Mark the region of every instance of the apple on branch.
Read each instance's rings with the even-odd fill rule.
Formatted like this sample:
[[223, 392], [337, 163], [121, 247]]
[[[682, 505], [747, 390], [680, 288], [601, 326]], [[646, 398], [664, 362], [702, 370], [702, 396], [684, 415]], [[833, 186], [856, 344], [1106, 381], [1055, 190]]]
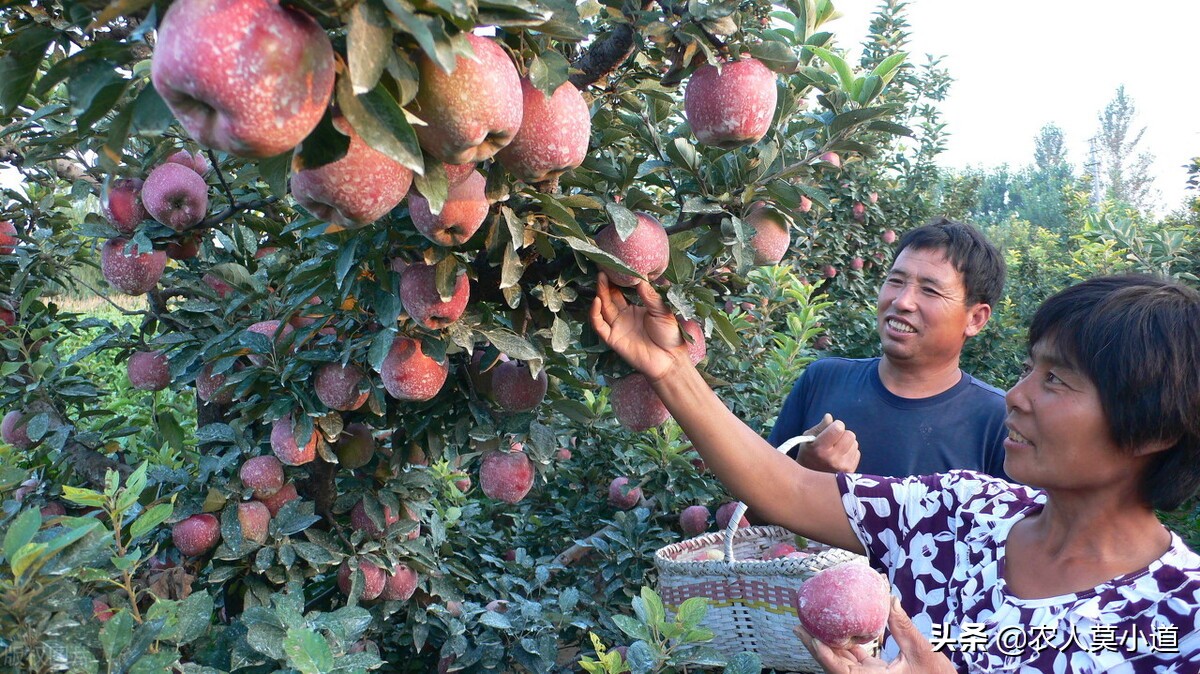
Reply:
[[702, 144], [727, 149], [732, 149], [757, 143], [770, 129], [777, 101], [776, 81], [775, 74], [755, 58], [744, 58], [734, 61], [724, 62], [718, 66], [707, 63], [698, 67], [691, 76], [685, 89], [684, 102], [685, 116], [697, 140]]
[[421, 147], [436, 158], [448, 164], [479, 162], [490, 158], [511, 141], [521, 126], [523, 107], [520, 78], [510, 57], [499, 44], [487, 38], [468, 33], [463, 35], [474, 51], [473, 58], [458, 56], [453, 72], [446, 72], [422, 51], [417, 59], [419, 77], [418, 90], [413, 103], [413, 111], [425, 124], [414, 127]]
[[412, 171], [367, 144], [344, 117], [336, 117], [333, 122], [336, 129], [350, 138], [346, 155], [336, 161], [317, 167], [298, 170], [292, 176], [290, 183], [292, 194], [298, 203], [318, 218], [345, 228], [356, 228], [372, 223], [385, 215], [398, 205], [408, 193], [413, 177]]
[[322, 26], [292, 5], [285, 7], [276, 0], [178, 0], [170, 4], [159, 25], [151, 65], [151, 79], [156, 90], [189, 134], [202, 145], [247, 158], [271, 157], [293, 149], [316, 127], [330, 103], [335, 79], [334, 50]]

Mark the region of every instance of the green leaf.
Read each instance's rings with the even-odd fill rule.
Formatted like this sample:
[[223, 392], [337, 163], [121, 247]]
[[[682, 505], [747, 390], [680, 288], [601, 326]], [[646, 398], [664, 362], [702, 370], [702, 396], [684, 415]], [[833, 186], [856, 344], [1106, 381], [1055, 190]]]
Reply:
[[614, 614], [611, 618], [614, 624], [628, 636], [633, 639], [649, 640], [652, 638], [650, 631], [645, 624], [629, 616], [618, 614]]
[[874, 107], [857, 109], [838, 114], [830, 124], [830, 133], [836, 134], [846, 129], [868, 121], [889, 115], [894, 114], [897, 109], [892, 105], [884, 105]]
[[478, 12], [477, 23], [481, 25], [495, 25], [505, 27], [536, 27], [551, 21], [554, 17], [554, 13], [548, 8], [536, 2], [529, 0], [479, 0], [478, 5]]
[[115, 662], [120, 653], [131, 643], [133, 636], [133, 620], [131, 614], [127, 611], [119, 611], [101, 627], [99, 638], [106, 660], [110, 662]]
[[129, 533], [132, 541], [137, 539], [145, 535], [150, 532], [171, 516], [173, 512], [173, 504], [169, 503], [159, 503], [149, 508], [138, 517], [129, 528]]
[[158, 429], [163, 438], [171, 449], [177, 452], [183, 452], [185, 448], [185, 441], [186, 433], [172, 410], [168, 408], [163, 408], [156, 415], [156, 420]]
[[138, 626], [134, 633], [131, 641], [123, 651], [112, 672], [127, 672], [132, 665], [142, 658], [150, 647], [157, 639], [166, 620], [160, 618], [155, 620], [147, 621]]
[[20, 580], [35, 564], [47, 557], [46, 551], [49, 546], [45, 543], [34, 543], [30, 542], [17, 549], [9, 560], [9, 565], [16, 580]]
[[680, 605], [676, 619], [680, 624], [689, 629], [694, 627], [700, 623], [707, 613], [708, 609], [707, 601], [701, 597], [693, 597], [686, 600]]
[[493, 345], [511, 358], [523, 361], [537, 361], [539, 369], [543, 356], [529, 341], [509, 330], [501, 328], [481, 329], [478, 331]]
[[105, 495], [90, 489], [75, 487], [68, 485], [62, 485], [64, 499], [81, 506], [100, 507], [104, 506], [106, 502]]
[[179, 602], [176, 617], [178, 622], [172, 635], [172, 640], [181, 645], [189, 643], [203, 636], [208, 630], [212, 622], [214, 607], [214, 599], [206, 592], [198, 590]]
[[75, 117], [76, 125], [81, 132], [87, 132], [94, 123], [111, 110], [131, 82], [116, 70], [115, 64], [106, 60], [92, 60], [81, 64], [67, 84], [67, 89], [71, 112]]
[[330, 650], [329, 643], [318, 633], [303, 627], [294, 627], [288, 630], [288, 636], [283, 639], [283, 651], [288, 655], [288, 664], [297, 669], [303, 674], [323, 674], [334, 667], [334, 651]]
[[621, 204], [614, 202], [606, 202], [605, 209], [610, 221], [616, 228], [618, 236], [624, 242], [633, 232], [636, 228], [638, 223], [638, 219], [637, 215]]
[[864, 126], [865, 130], [878, 131], [901, 136], [913, 137], [913, 133], [911, 129], [902, 125], [890, 121], [882, 120], [873, 120]]
[[342, 246], [338, 256], [335, 268], [335, 279], [337, 288], [342, 289], [347, 275], [354, 267], [357, 260], [357, 249], [362, 237], [355, 237], [350, 239], [347, 245]]
[[780, 73], [790, 73], [795, 71], [799, 62], [797, 57], [789, 44], [778, 40], [763, 40], [762, 42], [754, 43], [750, 45], [750, 54], [761, 62], [772, 71]]
[[847, 62], [839, 56], [831, 51], [822, 47], [812, 46], [806, 47], [831, 66], [837, 74], [843, 89], [849, 91], [853, 85], [854, 80], [854, 76]]
[[7, 116], [13, 113], [29, 92], [47, 48], [59, 33], [49, 28], [38, 25], [25, 29], [9, 43], [4, 45], [8, 53], [0, 60], [0, 113]]
[[3, 540], [3, 551], [5, 558], [11, 562], [20, 548], [31, 542], [43, 523], [39, 510], [35, 508], [31, 508], [24, 511], [14, 520], [5, 533]]
[[698, 173], [700, 164], [699, 155], [694, 147], [686, 138], [680, 137], [675, 139], [665, 147], [665, 151], [669, 159], [678, 166], [687, 170], [693, 173]]
[[300, 171], [317, 168], [337, 161], [345, 157], [350, 143], [349, 135], [338, 129], [334, 122], [333, 111], [328, 108], [318, 124], [294, 151], [292, 162], [292, 171]]
[[287, 181], [292, 159], [292, 152], [288, 151], [275, 156], [259, 160], [257, 164], [260, 176], [274, 194], [285, 194], [287, 190]]
[[890, 82], [896, 73], [900, 65], [904, 62], [907, 57], [907, 53], [903, 52], [899, 52], [886, 58], [877, 66], [873, 70], [871, 74], [880, 78], [885, 85]]
[[385, 9], [374, 0], [364, 0], [355, 4], [350, 11], [347, 21], [347, 55], [352, 89], [354, 94], [363, 94], [372, 90], [378, 83], [392, 49], [393, 30], [387, 19]]
[[356, 96], [348, 79], [342, 78], [337, 85], [337, 100], [342, 112], [355, 130], [369, 146], [408, 168], [419, 173], [424, 173], [424, 162], [416, 134], [397, 102], [380, 82], [368, 93]]
[[640, 597], [644, 605], [648, 619], [646, 621], [648, 625], [653, 626], [662, 625], [666, 620], [666, 613], [665, 608], [659, 596], [650, 588], [645, 586], [641, 588]]
[[443, 207], [448, 196], [449, 186], [443, 163], [426, 156], [423, 160], [425, 167], [424, 175], [419, 174], [415, 175], [413, 185], [426, 200], [431, 213], [441, 213]]
[[529, 76], [531, 84], [548, 98], [561, 86], [568, 81], [570, 65], [566, 58], [556, 51], [548, 50], [532, 59], [529, 65]]

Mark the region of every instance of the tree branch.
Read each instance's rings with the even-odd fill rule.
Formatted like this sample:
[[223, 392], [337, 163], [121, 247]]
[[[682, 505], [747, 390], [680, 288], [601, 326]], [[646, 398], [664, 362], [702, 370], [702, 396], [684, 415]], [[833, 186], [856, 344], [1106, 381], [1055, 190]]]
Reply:
[[569, 76], [569, 80], [575, 87], [581, 90], [603, 78], [614, 70], [636, 50], [635, 33], [632, 24], [619, 24], [605, 39], [592, 45], [572, 66], [582, 71]]

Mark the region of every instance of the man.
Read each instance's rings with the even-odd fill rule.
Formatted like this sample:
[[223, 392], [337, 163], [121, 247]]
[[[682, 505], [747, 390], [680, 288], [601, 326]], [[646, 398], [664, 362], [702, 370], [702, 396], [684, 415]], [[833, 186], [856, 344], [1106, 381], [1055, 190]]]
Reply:
[[958, 367], [964, 342], [984, 329], [1003, 290], [1005, 271], [1002, 255], [976, 228], [941, 217], [902, 235], [894, 262], [880, 290], [877, 302], [877, 327], [883, 351], [880, 357], [865, 359], [827, 358], [812, 363], [798, 380], [784, 404], [768, 441], [776, 447], [796, 435], [816, 435], [816, 440], [798, 447], [798, 461], [807, 468], [829, 472], [856, 472], [886, 476], [924, 475], [965, 468], [1003, 477], [1004, 395], [1000, 390], [970, 376]]

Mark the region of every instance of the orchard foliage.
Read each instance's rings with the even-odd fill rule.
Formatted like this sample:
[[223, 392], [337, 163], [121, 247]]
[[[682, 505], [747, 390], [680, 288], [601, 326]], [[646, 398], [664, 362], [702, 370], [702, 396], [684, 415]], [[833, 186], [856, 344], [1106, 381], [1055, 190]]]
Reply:
[[[627, 639], [632, 619], [613, 621], [649, 583], [650, 553], [679, 536], [678, 513], [690, 505], [718, 506], [724, 497], [673, 424], [635, 434], [613, 420], [610, 382], [629, 373], [585, 326], [598, 271], [636, 271], [602, 247], [597, 234], [610, 226], [625, 240], [646, 216], [663, 224], [670, 253], [657, 286], [681, 317], [696, 320], [709, 349], [702, 366], [763, 433], [787, 385], [811, 356], [827, 292], [874, 293], [865, 274], [887, 262], [888, 194], [865, 168], [915, 117], [913, 78], [894, 30], [902, 5], [888, 5], [867, 64], [848, 65], [824, 24], [834, 14], [830, 2], [574, 3], [555, 0], [485, 0], [469, 3], [313, 2], [291, 5], [329, 39], [335, 83], [299, 146], [270, 156], [257, 145], [190, 136], [152, 82], [159, 27], [172, 4], [134, 0], [9, 5], [0, 42], [0, 160], [21, 170], [26, 191], [5, 190], [0, 220], [13, 222], [13, 248], [0, 254], [0, 309], [13, 319], [0, 326], [0, 410], [17, 412], [30, 448], [4, 447], [0, 485], [5, 491], [0, 650], [30, 670], [217, 671], [550, 671], [572, 668], [594, 648], [591, 635]], [[432, 109], [420, 92], [451, 69], [466, 68], [480, 41], [492, 45], [538, 93], [578, 88], [590, 114], [587, 154], [573, 170], [516, 176], [503, 156], [476, 166], [472, 196], [456, 198], [458, 168], [431, 154], [431, 126], [486, 103], [487, 91], [465, 90], [463, 108]], [[684, 111], [683, 91], [693, 71], [751, 56], [774, 74], [776, 107], [764, 136], [733, 148], [698, 144]], [[134, 411], [100, 404], [135, 352], [163, 353], [170, 382], [166, 391], [128, 389]], [[482, 464], [519, 448], [535, 475], [531, 492], [507, 501], [486, 496]], [[54, 297], [67, 292], [115, 293], [145, 291], [145, 307], [89, 318], [63, 310]], [[757, 268], [751, 211], [774, 210], [792, 242], [780, 266]], [[499, 405], [492, 374], [505, 359], [531, 378], [547, 375], [540, 404]], [[358, 197], [389, 191], [391, 206], [344, 215], [318, 203], [359, 174]], [[241, 468], [251, 458], [275, 454], [286, 464], [283, 487], [252, 488]], [[426, 235], [419, 219], [465, 217], [482, 203], [478, 229], [439, 239]], [[373, 189], [367, 172], [388, 165], [413, 174], [407, 198], [395, 204], [397, 181]], [[609, 502], [608, 485], [623, 476], [643, 497], [627, 511]], [[239, 79], [255, 73], [217, 68], [209, 74], [248, 99], [263, 94]], [[303, 74], [311, 54], [277, 65], [272, 85]], [[202, 543], [184, 557], [170, 531], [184, 521]], [[325, 184], [297, 179], [298, 174], [355, 166]], [[110, 287], [93, 285], [80, 270], [99, 259]], [[221, 24], [196, 22], [198, 37], [212, 39]], [[147, 215], [129, 200], [139, 186]]]

